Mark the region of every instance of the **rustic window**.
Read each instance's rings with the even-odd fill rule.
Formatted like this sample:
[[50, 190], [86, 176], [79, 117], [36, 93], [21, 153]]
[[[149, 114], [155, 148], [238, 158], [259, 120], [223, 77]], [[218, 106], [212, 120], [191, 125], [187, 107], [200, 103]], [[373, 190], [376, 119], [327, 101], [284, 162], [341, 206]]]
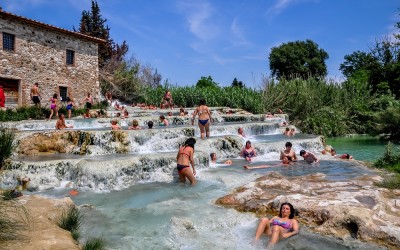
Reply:
[[15, 35], [3, 32], [3, 49], [5, 50], [9, 50], [13, 51], [14, 49]]
[[59, 86], [59, 90], [60, 96], [62, 101], [65, 102], [67, 100], [67, 96], [68, 88], [63, 86]]
[[74, 51], [72, 50], [68, 50], [67, 48], [66, 53], [66, 64], [69, 65], [73, 65], [74, 63]]

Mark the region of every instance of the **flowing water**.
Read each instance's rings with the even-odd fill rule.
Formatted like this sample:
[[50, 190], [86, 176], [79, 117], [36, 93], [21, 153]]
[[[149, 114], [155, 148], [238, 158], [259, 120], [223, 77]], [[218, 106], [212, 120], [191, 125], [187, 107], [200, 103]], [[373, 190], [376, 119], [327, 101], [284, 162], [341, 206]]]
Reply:
[[[65, 187], [65, 183], [72, 181], [80, 190], [79, 195], [71, 197], [77, 205], [83, 205], [81, 209], [85, 217], [82, 228], [83, 236], [101, 236], [106, 240], [108, 248], [113, 249], [265, 249], [267, 242], [266, 238], [254, 243], [253, 239], [258, 220], [253, 213], [242, 213], [215, 205], [215, 200], [229, 193], [236, 187], [246, 184], [270, 171], [275, 171], [286, 176], [299, 176], [316, 173], [323, 173], [329, 181], [346, 180], [366, 174], [370, 174], [370, 170], [359, 166], [356, 162], [325, 159], [315, 166], [301, 162], [285, 167], [279, 166], [279, 150], [283, 149], [286, 141], [291, 141], [297, 154], [303, 149], [319, 152], [322, 148], [321, 140], [317, 136], [298, 134], [289, 138], [282, 135], [277, 123], [248, 123], [232, 122], [213, 124], [211, 138], [197, 143], [195, 152], [200, 168], [197, 175], [198, 184], [192, 187], [187, 184], [178, 184], [171, 176], [177, 173], [170, 173], [175, 163], [174, 159], [178, 146], [185, 137], [181, 132], [187, 128], [177, 125], [173, 128], [129, 133], [130, 148], [128, 154], [119, 155], [110, 150], [104, 150], [104, 129], [110, 120], [78, 120], [74, 123], [81, 128], [94, 126], [97, 145], [93, 145], [92, 156], [60, 155], [43, 157], [27, 157], [18, 159], [27, 162], [26, 172], [37, 171], [38, 183], [51, 189], [35, 193], [52, 197], [66, 197], [71, 189]], [[301, 225], [300, 234], [278, 243], [276, 249], [379, 249], [378, 245], [370, 245], [354, 240], [341, 241], [334, 238], [311, 233], [307, 230], [306, 225]], [[242, 166], [247, 163], [238, 156], [238, 149], [231, 149], [226, 140], [242, 145], [248, 139], [252, 141], [258, 155], [251, 165], [267, 164], [274, 166], [268, 169], [244, 170]], [[143, 175], [143, 168], [137, 178], [127, 180], [125, 172], [142, 159], [143, 155], [150, 155], [146, 161], [150, 170]], [[208, 159], [204, 160], [212, 152], [217, 152], [221, 162], [228, 157], [234, 161], [232, 165], [215, 164], [208, 167]], [[21, 130], [50, 129], [50, 123], [43, 122], [18, 125]], [[238, 137], [236, 132], [238, 127], [244, 128], [247, 138]], [[51, 173], [54, 168], [59, 168], [61, 162], [65, 162], [64, 172]], [[13, 184], [14, 176], [4, 177], [4, 183]], [[340, 143], [333, 140], [334, 147], [341, 152]], [[130, 170], [129, 176], [139, 174]], [[226, 135], [231, 135], [234, 139], [225, 139]], [[197, 127], [194, 134], [198, 137], [199, 133]], [[156, 159], [163, 158], [162, 164]]]

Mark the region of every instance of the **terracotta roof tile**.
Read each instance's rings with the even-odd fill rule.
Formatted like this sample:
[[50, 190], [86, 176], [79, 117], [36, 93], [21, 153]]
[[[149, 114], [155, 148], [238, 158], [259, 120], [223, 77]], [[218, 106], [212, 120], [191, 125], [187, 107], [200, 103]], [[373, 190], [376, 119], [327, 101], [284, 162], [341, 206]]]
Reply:
[[55, 26], [41, 22], [11, 13], [5, 11], [0, 8], [0, 16], [4, 17], [9, 18], [12, 20], [17, 20], [40, 27], [51, 30], [56, 31], [83, 39], [98, 43], [104, 43], [107, 42], [103, 39], [98, 38], [86, 35], [81, 33], [75, 32]]

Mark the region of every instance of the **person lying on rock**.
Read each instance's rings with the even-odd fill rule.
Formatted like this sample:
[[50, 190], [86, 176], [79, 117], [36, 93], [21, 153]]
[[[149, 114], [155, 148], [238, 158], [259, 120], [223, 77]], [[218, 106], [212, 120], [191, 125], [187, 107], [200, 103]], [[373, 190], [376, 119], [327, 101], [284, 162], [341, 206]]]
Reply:
[[294, 219], [294, 214], [295, 212], [292, 204], [286, 202], [281, 204], [279, 215], [269, 219], [265, 217], [261, 218], [257, 227], [256, 232], [255, 239], [258, 240], [264, 233], [271, 238], [267, 247], [271, 247], [277, 243], [280, 239], [287, 238], [296, 234], [298, 234], [299, 230], [299, 225], [296, 219]]
[[341, 155], [336, 154], [336, 150], [332, 148], [331, 151], [331, 156], [336, 157], [334, 158], [347, 159], [353, 159], [353, 156], [352, 156], [347, 153], [345, 153]]
[[[217, 162], [217, 157], [216, 153], [212, 153], [210, 154], [211, 162], [212, 163], [216, 164]], [[222, 164], [230, 165], [232, 164], [232, 160], [227, 160]]]
[[319, 161], [319, 159], [313, 154], [304, 150], [301, 150], [300, 152], [300, 156], [302, 156], [306, 162], [311, 164], [312, 163], [318, 163]]
[[253, 166], [244, 165], [243, 168], [246, 169], [250, 170], [251, 169], [260, 169], [273, 167], [281, 165], [286, 166], [292, 164], [293, 164], [292, 158], [288, 156], [284, 156], [281, 163], [276, 165], [265, 165], [255, 166], [251, 167]]

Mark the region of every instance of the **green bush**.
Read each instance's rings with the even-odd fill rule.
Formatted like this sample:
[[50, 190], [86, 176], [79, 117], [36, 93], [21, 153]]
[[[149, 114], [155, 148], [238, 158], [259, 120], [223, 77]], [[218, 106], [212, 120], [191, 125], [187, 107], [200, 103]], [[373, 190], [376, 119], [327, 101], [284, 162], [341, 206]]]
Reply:
[[14, 146], [15, 132], [12, 130], [0, 127], [0, 169], [2, 169], [5, 160], [11, 156], [15, 145]]
[[379, 183], [377, 183], [378, 186], [387, 188], [392, 189], [400, 189], [400, 151], [398, 147], [395, 151], [393, 143], [389, 142], [387, 145], [383, 154], [373, 165], [374, 167], [387, 170], [387, 171], [394, 172], [393, 174], [386, 174], [383, 181]]
[[79, 233], [79, 229], [82, 224], [83, 220], [83, 216], [82, 215], [76, 206], [72, 205], [66, 211], [64, 210], [58, 221], [58, 225], [59, 227], [64, 229], [70, 231], [75, 240], [79, 239], [80, 234]]
[[88, 238], [85, 242], [82, 248], [84, 250], [101, 250], [105, 249], [105, 243], [106, 243], [104, 239], [100, 238]]

